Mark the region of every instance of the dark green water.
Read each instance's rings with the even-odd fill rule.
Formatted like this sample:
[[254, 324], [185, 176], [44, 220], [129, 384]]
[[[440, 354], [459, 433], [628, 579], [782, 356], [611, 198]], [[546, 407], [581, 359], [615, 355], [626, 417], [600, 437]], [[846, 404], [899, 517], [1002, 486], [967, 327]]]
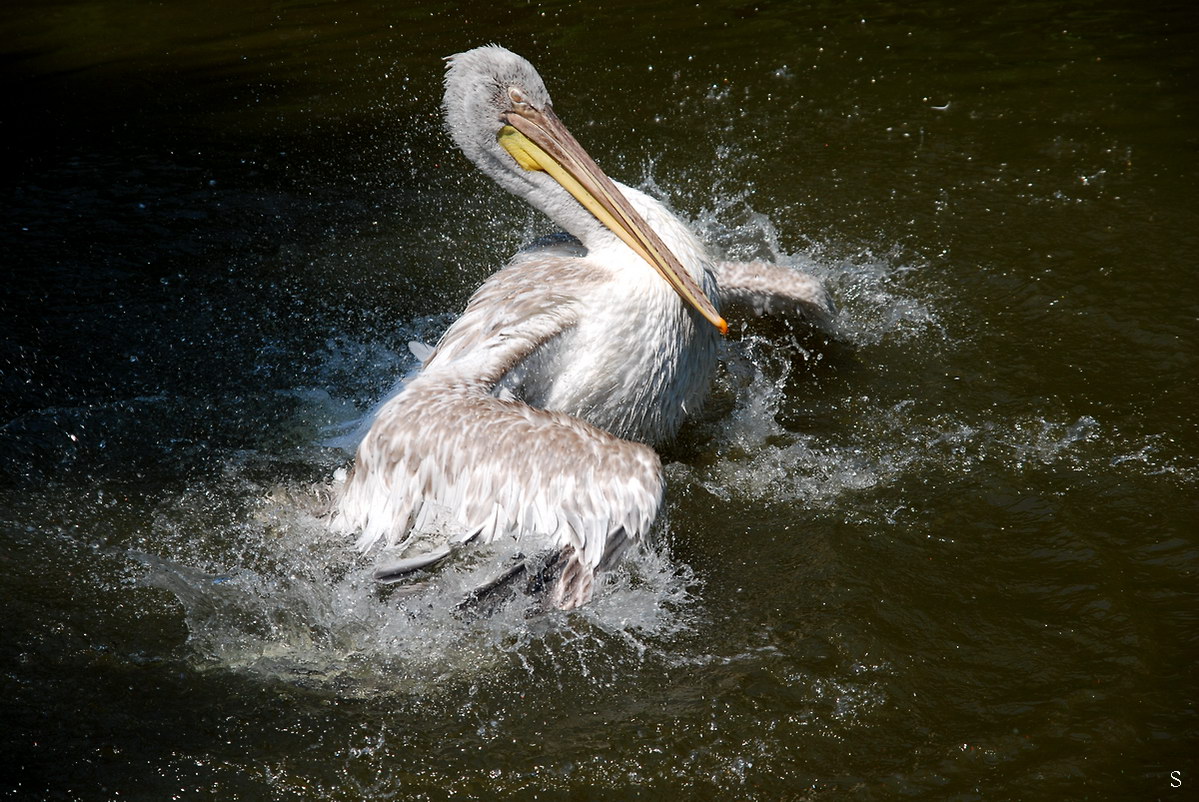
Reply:
[[[700, 798], [705, 799], [1190, 799], [1198, 785], [1199, 552], [1199, 358], [1199, 16], [1188, 3], [884, 3], [524, 4], [496, 9], [283, 3], [255, 12], [235, 3], [155, 4], [132, 2], [8, 3], [0, 38], [5, 85], [0, 372], [0, 795], [16, 799]], [[346, 454], [324, 445], [331, 427], [370, 407], [411, 364], [406, 342], [436, 338], [481, 279], [549, 225], [477, 176], [439, 130], [441, 57], [492, 40], [528, 56], [545, 76], [560, 115], [610, 175], [663, 196], [722, 253], [790, 263], [823, 275], [843, 312], [836, 340], [735, 321], [711, 408], [666, 456], [670, 486], [655, 548], [633, 560], [588, 610], [527, 620], [517, 610], [472, 623], [370, 588], [366, 567], [306, 510]]]

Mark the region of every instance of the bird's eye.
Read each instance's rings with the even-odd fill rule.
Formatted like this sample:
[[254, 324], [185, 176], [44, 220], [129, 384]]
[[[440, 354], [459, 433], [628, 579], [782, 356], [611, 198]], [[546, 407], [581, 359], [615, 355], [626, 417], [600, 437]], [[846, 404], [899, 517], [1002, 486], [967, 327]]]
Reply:
[[518, 88], [514, 86], [510, 86], [508, 89], [508, 94], [511, 101], [517, 105], [525, 105], [527, 102], [523, 92]]

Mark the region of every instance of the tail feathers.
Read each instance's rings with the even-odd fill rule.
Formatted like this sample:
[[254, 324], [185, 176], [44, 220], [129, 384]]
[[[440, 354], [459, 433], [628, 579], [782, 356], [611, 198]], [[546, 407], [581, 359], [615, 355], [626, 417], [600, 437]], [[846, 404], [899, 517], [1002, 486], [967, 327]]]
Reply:
[[561, 609], [572, 609], [584, 605], [591, 599], [601, 580], [603, 573], [619, 562], [631, 544], [625, 529], [621, 528], [610, 533], [604, 544], [604, 551], [594, 568], [583, 561], [583, 556], [572, 547], [568, 547], [561, 553], [567, 558], [552, 592], [551, 599], [552, 605]]
[[566, 610], [574, 609], [588, 602], [592, 597], [595, 589], [596, 573], [583, 563], [577, 551], [570, 547], [570, 553], [551, 591], [550, 602], [555, 607]]

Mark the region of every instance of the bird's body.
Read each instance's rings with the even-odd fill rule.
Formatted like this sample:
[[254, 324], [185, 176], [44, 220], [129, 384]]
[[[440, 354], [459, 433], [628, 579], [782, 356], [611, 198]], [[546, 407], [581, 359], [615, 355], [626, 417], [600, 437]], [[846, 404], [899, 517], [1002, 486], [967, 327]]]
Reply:
[[781, 300], [818, 315], [831, 309], [818, 281], [783, 268], [714, 262], [692, 232], [657, 200], [603, 176], [556, 118], [537, 73], [520, 57], [494, 45], [451, 58], [445, 101], [448, 129], [467, 156], [500, 184], [548, 214], [571, 234], [523, 251], [480, 287], [414, 377], [382, 407], [362, 443], [335, 509], [335, 520], [360, 532], [359, 545], [366, 550], [378, 543], [408, 547], [407, 556], [382, 567], [381, 576], [396, 577], [441, 559], [465, 542], [513, 536], [561, 554], [550, 600], [559, 607], [573, 607], [590, 599], [597, 576], [617, 561], [627, 546], [645, 536], [661, 502], [663, 482], [660, 460], [650, 446], [668, 441], [703, 399], [713, 373], [722, 319], [715, 305], [722, 273], [730, 279], [733, 300], [772, 299], [770, 278], [795, 285]]
[[[677, 433], [686, 416], [703, 401], [714, 369], [719, 332], [684, 306], [675, 292], [624, 243], [612, 236], [592, 250], [565, 241], [519, 254], [511, 264], [484, 285], [438, 351], [453, 345], [461, 331], [464, 338], [488, 324], [508, 293], [515, 291], [536, 304], [550, 291], [561, 300], [573, 323], [505, 376], [499, 386], [534, 407], [566, 412], [619, 437], [653, 445], [665, 443]], [[666, 239], [698, 285], [713, 297], [716, 287], [706, 252], [694, 236], [656, 201], [635, 190], [617, 185], [642, 216], [677, 228]]]

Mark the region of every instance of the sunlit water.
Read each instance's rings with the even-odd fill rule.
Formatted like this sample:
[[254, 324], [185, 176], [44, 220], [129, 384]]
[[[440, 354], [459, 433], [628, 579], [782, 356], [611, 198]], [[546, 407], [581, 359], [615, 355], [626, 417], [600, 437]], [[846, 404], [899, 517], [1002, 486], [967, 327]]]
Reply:
[[[4, 793], [13, 798], [387, 799], [553, 795], [727, 798], [1185, 798], [1196, 772], [1196, 449], [1194, 408], [1196, 215], [1185, 174], [1194, 171], [1177, 75], [1195, 66], [1187, 13], [1019, 6], [976, 22], [931, 8], [793, 9], [620, 10], [609, 20], [563, 6], [470, 16], [306, 6], [267, 18], [160, 20], [163, 49], [138, 11], [96, 3], [73, 39], [32, 12], [14, 34], [18, 82], [45, 112], [22, 145], [21, 178], [4, 197], [7, 247], [20, 261], [5, 298], [0, 507], [3, 616]], [[580, 611], [538, 613], [521, 597], [488, 616], [455, 612], [455, 603], [513, 558], [518, 543], [478, 551], [397, 588], [370, 582], [371, 564], [319, 517], [355, 423], [415, 364], [408, 342], [434, 342], [488, 271], [548, 227], [448, 155], [436, 121], [438, 58], [483, 38], [511, 45], [543, 66], [560, 114], [609, 172], [670, 202], [719, 253], [789, 264], [822, 277], [840, 308], [833, 331], [735, 320], [707, 406], [664, 454], [669, 491], [651, 542], [612, 574], [594, 602]], [[587, 32], [629, 17], [658, 36], [651, 48]], [[75, 139], [55, 121], [82, 102], [104, 123]], [[109, 111], [97, 88], [120, 86]]]

